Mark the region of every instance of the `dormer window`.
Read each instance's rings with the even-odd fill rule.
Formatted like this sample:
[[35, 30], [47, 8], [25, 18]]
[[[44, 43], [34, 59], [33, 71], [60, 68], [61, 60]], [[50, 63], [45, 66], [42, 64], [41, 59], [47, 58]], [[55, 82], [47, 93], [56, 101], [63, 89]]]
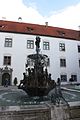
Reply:
[[32, 32], [34, 29], [30, 27], [27, 27], [27, 30], [30, 32]]
[[60, 37], [64, 37], [65, 36], [65, 32], [62, 31], [58, 31]]
[[0, 28], [4, 28], [4, 25], [0, 25]]

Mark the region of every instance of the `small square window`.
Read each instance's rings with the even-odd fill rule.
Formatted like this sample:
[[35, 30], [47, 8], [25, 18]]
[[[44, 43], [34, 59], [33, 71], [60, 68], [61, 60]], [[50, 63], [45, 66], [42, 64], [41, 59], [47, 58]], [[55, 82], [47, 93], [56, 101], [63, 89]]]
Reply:
[[34, 49], [34, 41], [32, 40], [27, 40], [27, 48], [30, 49]]
[[61, 81], [62, 82], [67, 82], [67, 75], [60, 75]]
[[11, 65], [11, 56], [4, 56], [3, 66], [4, 65]]
[[71, 77], [74, 83], [75, 82], [77, 81], [77, 75], [71, 75]]
[[66, 59], [60, 59], [60, 67], [66, 67]]
[[63, 43], [59, 43], [59, 50], [61, 51], [65, 51], [65, 44]]
[[49, 42], [43, 42], [43, 50], [49, 50], [50, 49]]
[[12, 38], [5, 38], [5, 42], [4, 46], [7, 47], [12, 47]]

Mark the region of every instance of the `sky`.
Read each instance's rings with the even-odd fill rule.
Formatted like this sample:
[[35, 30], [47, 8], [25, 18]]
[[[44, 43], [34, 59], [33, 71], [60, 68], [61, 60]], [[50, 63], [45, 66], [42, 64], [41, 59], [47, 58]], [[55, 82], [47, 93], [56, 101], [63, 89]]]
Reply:
[[[80, 22], [80, 0], [0, 0], [0, 19], [3, 20], [16, 21], [30, 23], [45, 25], [45, 21], [46, 23], [47, 21], [49, 26], [60, 27], [64, 28], [71, 29], [79, 30]], [[22, 19], [21, 21], [17, 18], [21, 17]]]

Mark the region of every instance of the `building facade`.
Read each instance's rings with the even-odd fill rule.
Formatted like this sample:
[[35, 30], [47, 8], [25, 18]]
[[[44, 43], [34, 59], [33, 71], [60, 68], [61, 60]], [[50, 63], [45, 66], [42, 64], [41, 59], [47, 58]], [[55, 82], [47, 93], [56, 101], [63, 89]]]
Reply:
[[16, 22], [8, 21], [4, 21], [0, 20], [0, 85], [4, 85], [5, 83], [5, 79], [8, 79], [9, 83], [9, 85], [12, 85], [15, 77], [17, 77], [18, 82], [18, 84], [20, 80], [23, 79], [23, 74], [25, 71], [26, 67], [26, 63], [28, 63], [31, 67], [32, 65], [32, 61], [31, 61], [26, 57], [30, 54], [35, 54], [35, 40], [36, 36], [39, 36], [41, 38], [40, 47], [41, 48], [40, 53], [48, 55], [49, 58], [48, 63], [48, 70], [52, 75], [52, 79], [56, 80], [60, 77], [62, 82], [65, 83], [69, 81], [70, 77], [72, 77], [74, 82], [80, 82], [80, 33], [79, 31], [61, 28], [48, 26], [44, 25], [31, 24], [27, 23]]

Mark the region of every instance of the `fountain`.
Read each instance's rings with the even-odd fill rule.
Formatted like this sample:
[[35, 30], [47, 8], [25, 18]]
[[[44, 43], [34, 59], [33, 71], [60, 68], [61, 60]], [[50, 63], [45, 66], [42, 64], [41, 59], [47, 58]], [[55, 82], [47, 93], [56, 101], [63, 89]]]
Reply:
[[[44, 54], [40, 54], [40, 37], [38, 36], [37, 35], [35, 43], [36, 47], [36, 52], [37, 53], [28, 55], [28, 58], [32, 60], [33, 62], [33, 66], [31, 67], [30, 68], [28, 64], [26, 64], [26, 70], [24, 74], [23, 72], [23, 80], [21, 80], [19, 85], [18, 88], [20, 89], [11, 88], [7, 88], [0, 90], [0, 120], [39, 120], [72, 120], [72, 118], [79, 118], [80, 120], [80, 103], [79, 101], [77, 106], [77, 103], [75, 107], [75, 105], [70, 106], [63, 96], [62, 93], [60, 85], [60, 79], [58, 78], [57, 82], [51, 79], [51, 73], [48, 73], [47, 67], [48, 57], [48, 56]], [[80, 93], [80, 91], [74, 91], [76, 92], [75, 94], [71, 93], [71, 90], [67, 91], [68, 90], [63, 88], [63, 91], [64, 95], [66, 94], [65, 98], [69, 96], [69, 98], [73, 99], [74, 97], [78, 99], [78, 97]], [[46, 98], [48, 99], [43, 99]], [[49, 96], [49, 100], [48, 98]], [[73, 102], [72, 104], [74, 104]], [[79, 98], [80, 100], [80, 97]], [[63, 102], [65, 103], [62, 103]], [[74, 114], [75, 113], [77, 114]]]
[[26, 66], [26, 72], [22, 74], [24, 75], [23, 81], [22, 79], [18, 87], [20, 89], [24, 89], [22, 90], [26, 91], [29, 96], [40, 96], [38, 97], [42, 96], [46, 96], [49, 92], [51, 90], [55, 87], [55, 81], [53, 80], [51, 80], [51, 75], [52, 74], [48, 73], [47, 66], [48, 59], [49, 59], [47, 55], [41, 54], [40, 53], [40, 37], [38, 36], [37, 35], [35, 43], [36, 47], [36, 54], [32, 54], [28, 55], [28, 58], [34, 61], [34, 66], [32, 68], [28, 67], [27, 63]]
[[[36, 106], [38, 101], [38, 104], [39, 102], [38, 107], [39, 109], [42, 101], [43, 102], [44, 109], [45, 107], [44, 105], [46, 104], [47, 107], [51, 109], [51, 118], [49, 118], [49, 112], [48, 115], [48, 119], [50, 120], [50, 119], [54, 120], [56, 118], [58, 120], [63, 120], [65, 116], [65, 119], [70, 117], [65, 115], [68, 114], [63, 112], [64, 111], [62, 107], [58, 109], [57, 110], [55, 106], [55, 109], [53, 109], [53, 105], [60, 104], [60, 100], [62, 99], [66, 104], [69, 109], [69, 106], [67, 101], [66, 101], [62, 95], [61, 89], [60, 86], [60, 80], [58, 77], [57, 83], [53, 80], [51, 78], [51, 73], [48, 73], [47, 65], [48, 59], [49, 59], [47, 55], [43, 54], [40, 54], [40, 37], [38, 36], [37, 35], [35, 43], [36, 47], [36, 52], [35, 54], [31, 54], [27, 56], [32, 62], [33, 60], [33, 66], [31, 67], [28, 66], [28, 64], [26, 64], [26, 71], [27, 72], [23, 73], [23, 80], [21, 80], [19, 85], [18, 88], [24, 90], [28, 95], [29, 100], [29, 104], [32, 105]], [[48, 98], [48, 95], [49, 97], [48, 101], [49, 101], [49, 105], [47, 101], [46, 103], [46, 100], [42, 99], [46, 96]], [[62, 109], [62, 113], [60, 114], [59, 115], [59, 113]], [[47, 118], [45, 118], [43, 119], [47, 120]], [[36, 98], [37, 96], [38, 98], [38, 99]], [[56, 112], [55, 113], [55, 114], [52, 113]], [[40, 119], [41, 120], [42, 120], [42, 118]], [[49, 93], [50, 95], [50, 97], [49, 95]], [[33, 99], [33, 103], [32, 101]], [[61, 115], [61, 119], [60, 116]], [[54, 91], [56, 92], [53, 92]], [[44, 100], [44, 103], [43, 101]], [[34, 109], [33, 110], [34, 112]], [[47, 116], [47, 113], [46, 114]]]

